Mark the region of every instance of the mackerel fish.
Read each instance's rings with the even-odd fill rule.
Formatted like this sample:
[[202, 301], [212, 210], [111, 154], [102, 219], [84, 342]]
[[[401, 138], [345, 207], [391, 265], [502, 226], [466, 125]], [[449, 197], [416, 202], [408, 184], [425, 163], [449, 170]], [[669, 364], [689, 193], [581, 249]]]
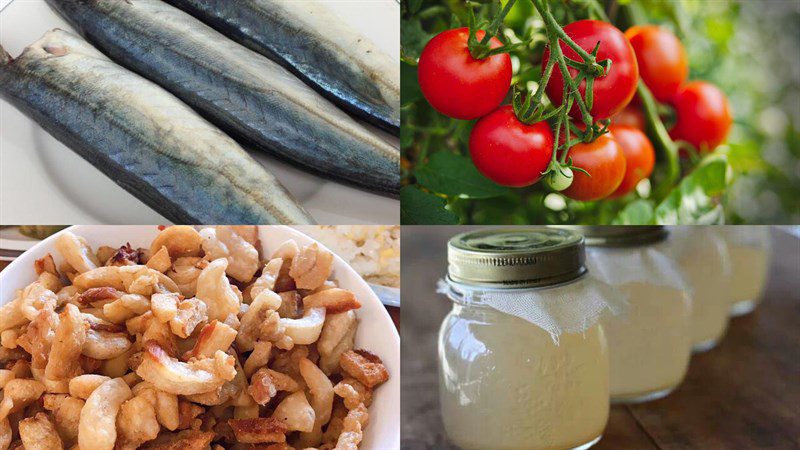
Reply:
[[51, 134], [139, 199], [175, 223], [207, 224], [226, 223], [238, 224], [313, 223], [312, 219], [275, 178], [245, 152], [233, 139], [201, 117], [178, 99], [155, 84], [117, 65], [81, 38], [57, 28], [29, 46], [15, 60], [0, 48], [0, 96], [38, 123]]
[[229, 37], [281, 64], [345, 110], [396, 135], [400, 133], [400, 78], [399, 63], [381, 50], [367, 37], [355, 31], [319, 0], [166, 0], [201, 19]]
[[310, 172], [355, 186], [373, 193], [396, 197], [400, 189], [399, 150], [371, 132], [275, 62], [234, 42], [190, 15], [159, 0], [47, 0], [50, 5], [70, 22], [90, 42], [118, 63], [157, 83], [187, 103], [219, 127], [247, 145], [276, 155]]

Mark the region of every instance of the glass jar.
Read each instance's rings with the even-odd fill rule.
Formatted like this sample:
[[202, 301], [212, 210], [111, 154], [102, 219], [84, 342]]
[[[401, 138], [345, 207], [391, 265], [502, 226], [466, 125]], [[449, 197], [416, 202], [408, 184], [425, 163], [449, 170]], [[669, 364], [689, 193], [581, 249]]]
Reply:
[[719, 227], [711, 226], [684, 226], [674, 228], [670, 238], [671, 254], [681, 269], [693, 292], [693, 304], [691, 322], [691, 337], [694, 353], [700, 353], [714, 348], [723, 337], [728, 327], [730, 303], [728, 287], [731, 282], [731, 268], [726, 246]]
[[[537, 325], [539, 319], [550, 325], [558, 324], [558, 317], [569, 312], [573, 300], [578, 304], [578, 299], [593, 280], [586, 275], [582, 237], [568, 231], [542, 228], [530, 228], [519, 230], [488, 230], [463, 234], [450, 239], [448, 252], [449, 266], [446, 291], [454, 306], [443, 322], [439, 336], [440, 400], [445, 431], [451, 442], [466, 450], [507, 450], [584, 449], [599, 441], [608, 418], [608, 356], [604, 334], [596, 320], [571, 317], [588, 326], [581, 332], [557, 333]], [[547, 311], [560, 310], [552, 317], [533, 306], [543, 290], [556, 307]], [[493, 299], [500, 296], [518, 315], [503, 312]]]
[[763, 292], [767, 279], [769, 261], [771, 252], [769, 226], [748, 226], [724, 226], [724, 234], [730, 258], [732, 274], [729, 293], [730, 309], [730, 316], [737, 316], [745, 315], [753, 311], [761, 301]]
[[668, 231], [662, 226], [605, 226], [601, 227], [578, 227], [586, 239], [588, 268], [595, 273], [601, 273], [603, 280], [613, 285], [627, 298], [627, 314], [616, 316], [605, 316], [601, 321], [608, 342], [610, 363], [610, 390], [612, 403], [636, 403], [665, 397], [681, 383], [688, 369], [692, 345], [690, 332], [692, 308], [690, 292], [679, 269], [665, 253]]

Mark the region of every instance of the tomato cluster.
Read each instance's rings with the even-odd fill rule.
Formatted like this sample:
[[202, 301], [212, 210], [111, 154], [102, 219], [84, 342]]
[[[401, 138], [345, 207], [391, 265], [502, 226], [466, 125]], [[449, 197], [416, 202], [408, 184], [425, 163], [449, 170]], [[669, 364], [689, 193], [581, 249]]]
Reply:
[[[576, 86], [593, 122], [610, 119], [609, 131], [593, 138], [579, 139], [558, 162], [553, 130], [547, 121], [521, 120], [511, 105], [500, 106], [507, 96], [512, 77], [511, 59], [507, 53], [492, 53], [477, 59], [471, 51], [468, 28], [451, 29], [438, 34], [425, 47], [419, 60], [418, 77], [423, 95], [437, 111], [452, 118], [466, 120], [478, 119], [471, 132], [469, 146], [472, 161], [481, 173], [502, 186], [523, 187], [535, 184], [547, 173], [547, 185], [572, 199], [586, 201], [620, 197], [632, 192], [640, 181], [650, 176], [655, 166], [655, 149], [645, 133], [646, 119], [635, 96], [640, 77], [657, 101], [673, 106], [676, 122], [669, 132], [673, 139], [687, 142], [702, 152], [712, 150], [725, 140], [732, 122], [730, 108], [724, 94], [710, 83], [687, 81], [689, 71], [686, 53], [679, 39], [665, 28], [649, 25], [632, 27], [624, 33], [609, 23], [595, 20], [580, 20], [564, 27], [563, 31], [573, 43], [594, 57], [602, 71], [592, 72], [591, 95], [587, 96], [588, 81], [583, 76]], [[544, 90], [554, 105], [564, 105], [565, 80], [560, 69], [555, 67]], [[570, 45], [559, 39], [560, 53], [570, 61], [581, 61], [581, 55]], [[574, 100], [568, 113], [582, 131], [583, 114]], [[504, 44], [493, 36], [486, 44], [488, 49], [498, 49]], [[542, 57], [542, 71], [548, 65], [552, 50], [548, 45]], [[575, 81], [580, 66], [569, 65], [570, 76]], [[485, 32], [479, 30], [475, 34], [479, 42], [484, 38]]]
[[[452, 118], [465, 120], [480, 119], [473, 129], [470, 139], [470, 151], [474, 164], [488, 178], [502, 185], [516, 187], [528, 186], [537, 182], [549, 164], [553, 149], [553, 134], [549, 124], [545, 121], [527, 125], [517, 118], [511, 106], [500, 106], [507, 94], [511, 83], [512, 72], [510, 56], [504, 53], [492, 55], [482, 59], [474, 58], [468, 46], [469, 28], [459, 28], [445, 31], [432, 38], [422, 51], [418, 66], [418, 78], [422, 93], [434, 109]], [[503, 44], [493, 36], [490, 41], [490, 48], [498, 48]], [[479, 41], [485, 37], [484, 30], [477, 30], [476, 36]]]
[[[634, 49], [639, 66], [641, 79], [648, 87], [656, 100], [672, 107], [675, 113], [675, 123], [668, 132], [673, 140], [686, 142], [702, 153], [710, 152], [725, 141], [732, 124], [732, 114], [726, 95], [711, 83], [700, 81], [687, 82], [689, 71], [686, 53], [679, 39], [665, 28], [651, 25], [629, 27], [625, 34]], [[630, 107], [612, 119], [612, 123], [626, 124], [639, 127], [637, 115], [643, 117], [641, 111], [634, 107]]]

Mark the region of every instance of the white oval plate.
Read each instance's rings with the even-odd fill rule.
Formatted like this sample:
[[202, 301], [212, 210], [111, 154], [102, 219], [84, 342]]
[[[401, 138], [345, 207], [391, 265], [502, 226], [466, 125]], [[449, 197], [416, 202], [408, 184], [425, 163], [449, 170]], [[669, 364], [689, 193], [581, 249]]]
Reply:
[[[363, 305], [356, 311], [360, 322], [356, 338], [356, 346], [370, 351], [380, 356], [390, 373], [390, 380], [376, 389], [373, 403], [369, 409], [369, 423], [361, 446], [361, 450], [395, 450], [400, 448], [400, 340], [398, 332], [384, 307], [363, 279], [341, 258], [334, 255], [333, 277], [341, 287], [352, 291]], [[0, 274], [0, 304], [4, 304], [13, 299], [15, 291], [24, 287], [35, 280], [34, 261], [48, 253], [53, 254], [57, 267], [63, 260], [55, 248], [54, 243], [58, 236], [66, 230], [62, 230], [37, 244], [13, 261]], [[102, 226], [82, 225], [68, 228], [73, 233], [84, 238], [95, 249], [102, 245], [119, 246], [129, 243], [135, 248], [142, 247], [147, 248], [159, 231], [156, 226]], [[268, 255], [287, 239], [294, 239], [301, 247], [316, 241], [296, 230], [285, 226], [259, 226], [259, 235], [263, 253]]]
[[[4, 100], [0, 100], [0, 203], [0, 224], [20, 223], [39, 224], [73, 223], [134, 224], [168, 223], [166, 219], [116, 184], [86, 161], [62, 144]], [[260, 152], [250, 151], [251, 155], [274, 174], [320, 224], [399, 224], [399, 201], [322, 179]], [[0, 11], [0, 44], [13, 56], [19, 55], [25, 47], [55, 27], [74, 31], [69, 25], [48, 7], [44, 0], [17, 0], [9, 3]], [[339, 1], [331, 0], [334, 11], [353, 27], [362, 31], [390, 55], [399, 59], [399, 4], [393, 0], [369, 0]], [[399, 146], [398, 139], [369, 127], [394, 145]], [[6, 0], [0, 0], [1, 8]]]

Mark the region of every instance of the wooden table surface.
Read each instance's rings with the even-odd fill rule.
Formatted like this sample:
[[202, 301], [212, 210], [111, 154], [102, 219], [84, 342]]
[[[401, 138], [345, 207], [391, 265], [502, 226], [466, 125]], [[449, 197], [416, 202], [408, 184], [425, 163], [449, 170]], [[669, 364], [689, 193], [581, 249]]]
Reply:
[[[721, 345], [707, 353], [694, 356], [684, 383], [671, 395], [661, 400], [639, 405], [613, 407], [603, 439], [594, 449], [800, 449], [800, 239], [773, 228], [774, 251], [764, 303], [751, 315], [732, 320], [728, 333]], [[450, 308], [450, 301], [434, 293], [435, 282], [446, 270], [446, 239], [459, 231], [455, 228], [439, 227], [435, 230], [418, 227], [403, 227], [402, 246], [403, 263], [402, 380], [402, 446], [404, 450], [455, 449], [444, 437], [439, 409], [436, 352], [436, 334], [442, 318]]]

